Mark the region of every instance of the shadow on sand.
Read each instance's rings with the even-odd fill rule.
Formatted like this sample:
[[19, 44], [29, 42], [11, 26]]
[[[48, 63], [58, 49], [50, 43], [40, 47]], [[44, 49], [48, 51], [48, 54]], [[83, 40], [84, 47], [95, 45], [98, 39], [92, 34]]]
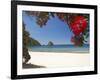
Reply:
[[27, 69], [32, 68], [46, 68], [43, 66], [31, 64], [27, 64], [23, 63], [23, 68]]

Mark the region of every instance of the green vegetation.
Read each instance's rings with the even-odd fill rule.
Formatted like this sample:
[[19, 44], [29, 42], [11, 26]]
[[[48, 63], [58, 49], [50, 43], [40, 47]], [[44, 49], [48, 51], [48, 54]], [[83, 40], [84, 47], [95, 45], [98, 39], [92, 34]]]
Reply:
[[26, 46], [37, 46], [40, 45], [38, 46], [42, 45], [36, 40], [30, 37], [30, 36], [29, 32], [25, 30], [25, 25], [23, 23], [23, 44]]
[[29, 40], [28, 46], [40, 46], [41, 44], [36, 40], [30, 37]]
[[26, 64], [30, 59], [31, 58], [29, 54], [27, 46], [29, 42], [29, 34], [25, 29], [25, 24], [23, 22], [23, 58], [26, 60], [22, 63]]
[[34, 46], [41, 45], [38, 41], [30, 37], [30, 36], [29, 32], [25, 30], [25, 24], [23, 22], [23, 57], [25, 60], [25, 62], [22, 62], [25, 64], [29, 61], [31, 57], [30, 56], [28, 50], [28, 46]]

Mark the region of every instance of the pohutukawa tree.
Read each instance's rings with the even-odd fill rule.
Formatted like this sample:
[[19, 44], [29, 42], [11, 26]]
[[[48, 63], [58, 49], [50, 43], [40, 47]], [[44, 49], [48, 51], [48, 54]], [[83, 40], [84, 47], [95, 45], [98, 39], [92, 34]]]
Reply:
[[61, 21], [65, 22], [65, 24], [68, 24], [70, 29], [73, 34], [72, 39], [71, 37], [71, 41], [74, 45], [79, 46], [84, 46], [82, 45], [86, 42], [86, 38], [88, 38], [89, 34], [89, 15], [87, 14], [71, 13], [63, 13], [49, 12], [43, 12], [29, 11], [25, 11], [27, 15], [28, 13], [29, 16], [33, 16], [36, 17], [36, 22], [41, 28], [45, 26], [46, 25], [47, 25], [49, 19], [50, 21], [50, 18], [55, 18], [56, 15]]
[[25, 28], [25, 24], [23, 22], [23, 59], [24, 59], [23, 63], [25, 64], [30, 60], [31, 56], [29, 54], [27, 46], [28, 46], [29, 40], [30, 39], [29, 36], [30, 35], [29, 32], [27, 32]]

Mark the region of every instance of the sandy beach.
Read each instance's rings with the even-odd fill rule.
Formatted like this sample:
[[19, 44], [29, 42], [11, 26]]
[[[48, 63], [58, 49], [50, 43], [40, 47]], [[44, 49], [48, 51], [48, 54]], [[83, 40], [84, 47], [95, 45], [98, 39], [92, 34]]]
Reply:
[[90, 63], [90, 54], [88, 53], [57, 53], [51, 52], [53, 53], [49, 52], [35, 52], [29, 51], [29, 53], [31, 57], [30, 61], [28, 63], [37, 65], [42, 66], [44, 66], [48, 68], [49, 67], [64, 67], [79, 66], [88, 66]]

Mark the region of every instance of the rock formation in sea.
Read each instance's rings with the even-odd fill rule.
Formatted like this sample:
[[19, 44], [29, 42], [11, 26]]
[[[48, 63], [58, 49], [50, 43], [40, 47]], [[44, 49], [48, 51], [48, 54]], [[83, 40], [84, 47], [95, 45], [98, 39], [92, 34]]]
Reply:
[[53, 42], [49, 41], [48, 44], [48, 46], [53, 46], [54, 45]]

